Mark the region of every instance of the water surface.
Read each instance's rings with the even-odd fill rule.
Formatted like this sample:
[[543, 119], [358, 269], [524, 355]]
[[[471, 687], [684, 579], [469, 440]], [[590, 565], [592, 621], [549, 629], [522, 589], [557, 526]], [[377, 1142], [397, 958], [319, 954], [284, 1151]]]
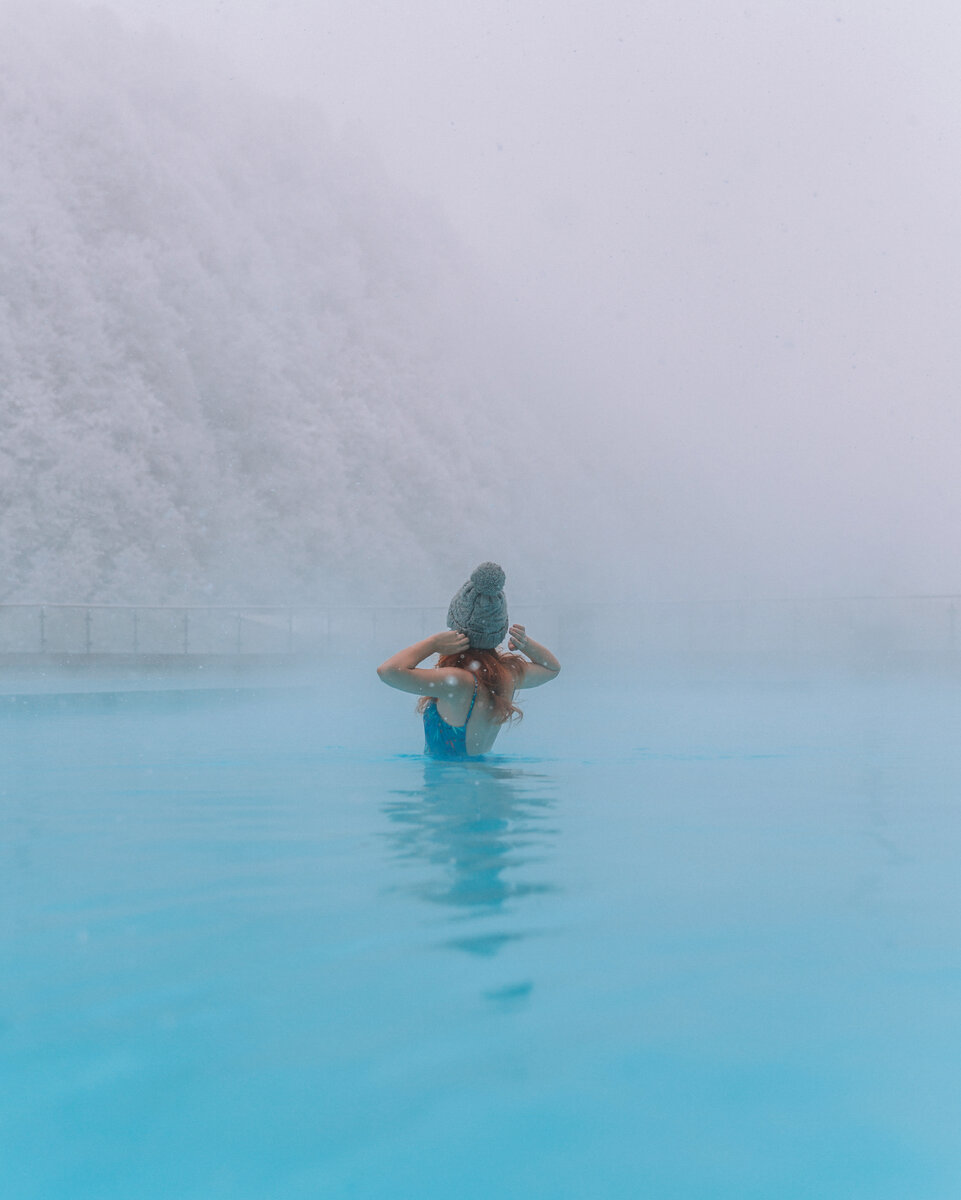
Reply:
[[498, 755], [472, 765], [425, 761], [410, 704], [361, 673], [305, 688], [36, 697], [3, 701], [0, 1034], [0, 1185], [10, 1200], [359, 1197], [788, 1198], [955, 1200], [960, 1193], [961, 946], [958, 697], [952, 686], [921, 681], [771, 685], [599, 683], [573, 672], [526, 699], [527, 721], [501, 736]]

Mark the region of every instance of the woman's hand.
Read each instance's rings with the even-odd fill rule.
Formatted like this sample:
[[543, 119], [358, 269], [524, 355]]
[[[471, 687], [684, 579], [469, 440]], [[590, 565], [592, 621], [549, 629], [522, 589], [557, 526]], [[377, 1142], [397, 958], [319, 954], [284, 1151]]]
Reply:
[[435, 635], [430, 639], [433, 646], [433, 652], [443, 656], [459, 653], [468, 649], [469, 645], [469, 638], [461, 632], [449, 630]]
[[560, 670], [560, 664], [552, 652], [528, 636], [524, 625], [514, 624], [509, 629], [509, 649], [520, 651], [530, 659], [530, 663], [525, 664], [524, 674], [518, 686], [527, 688], [537, 686], [554, 678]]
[[509, 650], [513, 651], [517, 650], [523, 653], [528, 653], [527, 648], [530, 640], [523, 625], [518, 624], [510, 625], [509, 634]]

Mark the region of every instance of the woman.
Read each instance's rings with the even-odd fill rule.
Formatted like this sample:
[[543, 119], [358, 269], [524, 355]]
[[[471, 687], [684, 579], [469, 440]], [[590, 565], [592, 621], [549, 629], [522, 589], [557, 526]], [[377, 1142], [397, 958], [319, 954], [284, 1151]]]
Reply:
[[[432, 636], [395, 654], [378, 668], [378, 675], [389, 686], [424, 697], [417, 707], [424, 715], [425, 753], [440, 758], [473, 758], [490, 751], [502, 725], [521, 713], [512, 700], [516, 689], [536, 687], [557, 677], [561, 665], [549, 650], [529, 638], [523, 625], [509, 625], [503, 587], [506, 575], [498, 565], [490, 562], [479, 565], [451, 601], [447, 618], [449, 630]], [[516, 654], [501, 654], [496, 648], [510, 632], [509, 648], [526, 654], [528, 661]], [[434, 653], [441, 656], [435, 668], [421, 668], [419, 664]]]

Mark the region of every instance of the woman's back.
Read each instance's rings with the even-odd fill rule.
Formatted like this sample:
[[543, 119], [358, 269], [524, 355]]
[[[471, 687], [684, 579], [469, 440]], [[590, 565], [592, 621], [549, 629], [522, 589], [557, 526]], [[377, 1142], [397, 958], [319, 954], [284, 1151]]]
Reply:
[[[470, 722], [477, 700], [478, 686], [475, 681], [469, 709], [462, 724], [457, 724], [449, 711], [442, 717], [437, 700], [429, 697], [423, 709], [425, 740], [425, 753], [435, 758], [452, 759], [476, 756], [485, 750], [475, 748], [479, 726], [479, 721]], [[470, 727], [471, 745], [468, 749], [468, 727]], [[444, 708], [449, 710], [452, 706], [448, 704]]]
[[[495, 693], [468, 669], [450, 666], [450, 674], [458, 676], [461, 687], [427, 699], [422, 704], [425, 733], [425, 752], [436, 757], [475, 757], [490, 751], [503, 724], [519, 711], [513, 704], [515, 669], [508, 668], [502, 673], [507, 683]], [[448, 665], [441, 660], [441, 670]]]

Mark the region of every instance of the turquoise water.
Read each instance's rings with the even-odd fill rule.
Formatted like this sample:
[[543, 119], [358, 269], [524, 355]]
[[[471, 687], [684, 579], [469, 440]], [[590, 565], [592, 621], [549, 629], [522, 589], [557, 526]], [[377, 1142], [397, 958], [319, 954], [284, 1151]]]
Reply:
[[0, 699], [3, 835], [0, 863], [0, 1194], [7, 1200], [398, 1198], [592, 1198], [956, 1200], [961, 1193], [961, 872], [959, 697], [954, 686], [919, 682], [648, 686], [619, 681], [603, 687], [573, 670], [526, 700], [527, 718], [483, 765], [438, 765], [423, 761], [410, 702], [359, 671], [307, 689]]

